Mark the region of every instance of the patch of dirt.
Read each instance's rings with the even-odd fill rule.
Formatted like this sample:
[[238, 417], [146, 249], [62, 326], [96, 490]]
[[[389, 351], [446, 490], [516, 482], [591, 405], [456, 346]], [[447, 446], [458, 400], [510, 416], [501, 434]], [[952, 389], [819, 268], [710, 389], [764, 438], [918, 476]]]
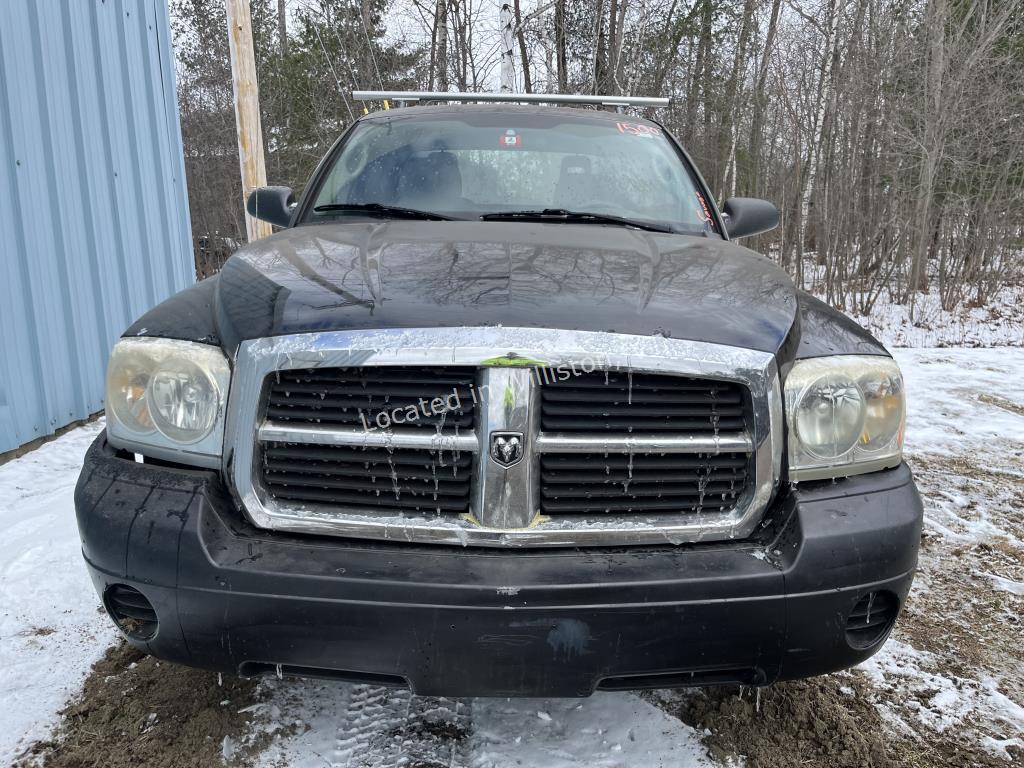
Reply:
[[896, 637], [907, 639], [914, 647], [937, 655], [953, 674], [983, 671], [1009, 681], [1010, 696], [1024, 699], [1024, 683], [1018, 672], [1024, 662], [1024, 622], [1020, 619], [1024, 598], [993, 587], [994, 575], [1016, 581], [1024, 580], [1024, 524], [1017, 511], [1024, 507], [1024, 481], [1019, 473], [1001, 470], [964, 457], [917, 455], [910, 457], [920, 491], [925, 500], [927, 517], [952, 532], [948, 535], [926, 522], [917, 577], [903, 616], [897, 626]]
[[405, 737], [411, 732], [416, 738], [425, 739], [435, 739], [446, 742], [461, 743], [468, 737], [468, 729], [455, 722], [431, 720], [416, 721], [409, 729], [403, 727], [395, 729], [391, 732], [391, 737]]
[[[1024, 682], [1018, 673], [1024, 662], [1024, 623], [1021, 619], [1022, 597], [992, 588], [992, 575], [1017, 581], [1024, 580], [1024, 523], [1017, 512], [1024, 506], [1024, 483], [1015, 468], [1017, 453], [1003, 453], [995, 463], [980, 457], [916, 455], [909, 458], [926, 505], [926, 523], [916, 583], [894, 632], [894, 638], [932, 655], [928, 670], [954, 681], [972, 682], [985, 677], [994, 678], [1003, 694], [1019, 702], [1024, 696]], [[726, 687], [673, 696], [655, 703], [705, 733], [705, 743], [716, 760], [743, 758], [751, 768], [780, 768], [797, 765], [827, 768], [973, 766], [1006, 768], [1008, 759], [983, 748], [983, 740], [999, 741], [1018, 736], [1012, 724], [992, 720], [992, 713], [975, 709], [956, 716], [952, 725], [939, 733], [921, 722], [921, 708], [933, 707], [936, 692], [915, 684], [915, 678], [896, 676], [881, 687], [857, 670], [775, 685], [760, 691]], [[1008, 744], [1009, 760], [1024, 763], [1024, 750]]]
[[954, 568], [938, 570], [920, 576], [922, 589], [912, 594], [897, 626], [896, 637], [906, 640], [915, 648], [931, 653], [945, 661], [952, 673], [963, 675], [965, 667], [995, 675], [1003, 675], [1024, 664], [1021, 651], [1024, 640], [1024, 624], [1019, 617], [1021, 598], [995, 589], [980, 574], [984, 572], [1000, 572], [987, 559], [972, 552], [953, 556], [962, 564], [964, 573]]
[[725, 687], [704, 689], [684, 698], [676, 714], [686, 723], [700, 730], [706, 730], [705, 743], [714, 758], [720, 760], [742, 756], [752, 768], [789, 768], [794, 765], [839, 768], [889, 767], [899, 764], [891, 758], [879, 713], [872, 704], [858, 697], [841, 693], [836, 677], [783, 683], [759, 690]]
[[[918, 739], [892, 733], [873, 702], [874, 694], [868, 682], [848, 673], [776, 684], [760, 691], [730, 687], [710, 688], [689, 694], [677, 701], [673, 714], [704, 733], [704, 742], [713, 758], [724, 763], [742, 758], [750, 768], [894, 768], [898, 767], [1006, 768], [1006, 761], [988, 753], [966, 739], [930, 733]], [[663, 701], [659, 705], [672, 711]]]
[[1015, 414], [1024, 416], [1024, 406], [1006, 399], [986, 393], [982, 393], [977, 396], [979, 401], [998, 407]]
[[239, 712], [257, 702], [256, 683], [214, 673], [157, 661], [121, 643], [109, 649], [103, 658], [94, 665], [78, 698], [61, 711], [62, 722], [50, 740], [37, 743], [21, 764], [53, 768], [224, 768], [222, 752], [225, 736], [234, 744], [243, 744], [234, 752], [232, 764], [245, 764], [263, 745], [257, 741], [245, 742], [251, 715]]

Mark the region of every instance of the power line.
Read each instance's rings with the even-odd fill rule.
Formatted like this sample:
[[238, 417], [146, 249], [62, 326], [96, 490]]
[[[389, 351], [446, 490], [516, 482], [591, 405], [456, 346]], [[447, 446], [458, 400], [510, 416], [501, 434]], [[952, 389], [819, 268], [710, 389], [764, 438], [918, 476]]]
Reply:
[[366, 18], [364, 14], [360, 12], [361, 25], [363, 29], [367, 44], [369, 56], [378, 79], [379, 84], [382, 90], [384, 89], [384, 84], [376, 60], [373, 50], [373, 45], [370, 38], [366, 23]]

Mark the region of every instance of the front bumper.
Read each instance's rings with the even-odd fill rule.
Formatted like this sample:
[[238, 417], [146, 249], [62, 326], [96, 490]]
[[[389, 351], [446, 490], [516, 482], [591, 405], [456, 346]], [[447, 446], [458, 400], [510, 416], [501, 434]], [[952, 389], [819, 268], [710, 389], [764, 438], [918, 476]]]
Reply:
[[856, 650], [845, 639], [846, 616], [867, 591], [889, 591], [902, 603], [910, 587], [917, 558], [923, 508], [907, 466], [837, 482], [811, 483], [782, 491], [754, 536], [742, 542], [612, 549], [495, 550], [303, 537], [258, 530], [245, 521], [217, 473], [138, 463], [117, 456], [102, 434], [88, 453], [75, 497], [85, 559], [100, 595], [112, 584], [127, 584], [141, 591], [156, 608], [160, 628], [150, 641], [133, 643], [154, 656], [196, 666], [251, 675], [273, 670], [406, 685], [423, 695], [584, 696], [601, 689], [735, 682], [755, 685], [835, 671], [863, 661], [881, 645]]

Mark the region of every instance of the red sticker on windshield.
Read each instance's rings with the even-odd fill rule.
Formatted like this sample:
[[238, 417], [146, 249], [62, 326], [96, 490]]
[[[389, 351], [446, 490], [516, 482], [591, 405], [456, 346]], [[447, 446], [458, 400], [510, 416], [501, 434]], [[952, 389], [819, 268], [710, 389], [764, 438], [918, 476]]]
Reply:
[[521, 137], [515, 134], [515, 131], [510, 129], [501, 136], [500, 146], [505, 147], [517, 147], [521, 146]]
[[705, 221], [711, 221], [711, 210], [708, 206], [708, 204], [700, 193], [697, 193], [697, 200], [700, 201], [700, 206], [705, 214]]
[[703, 210], [705, 220], [709, 222], [712, 221], [712, 216], [710, 211], [703, 196], [698, 192], [697, 197]]
[[624, 122], [619, 122], [616, 124], [620, 133], [628, 135], [648, 137], [661, 136], [661, 130], [654, 126], [643, 124]]

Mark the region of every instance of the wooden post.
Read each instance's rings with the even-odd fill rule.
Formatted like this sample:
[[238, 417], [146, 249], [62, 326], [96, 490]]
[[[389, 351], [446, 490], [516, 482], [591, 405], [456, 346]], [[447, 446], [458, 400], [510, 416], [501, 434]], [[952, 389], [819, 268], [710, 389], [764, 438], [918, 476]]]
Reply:
[[[226, 4], [237, 137], [243, 193], [243, 208], [252, 190], [266, 185], [266, 173], [259, 106], [259, 96], [254, 53], [249, 0], [225, 0]], [[271, 225], [245, 214], [248, 241], [252, 242], [273, 233]]]

